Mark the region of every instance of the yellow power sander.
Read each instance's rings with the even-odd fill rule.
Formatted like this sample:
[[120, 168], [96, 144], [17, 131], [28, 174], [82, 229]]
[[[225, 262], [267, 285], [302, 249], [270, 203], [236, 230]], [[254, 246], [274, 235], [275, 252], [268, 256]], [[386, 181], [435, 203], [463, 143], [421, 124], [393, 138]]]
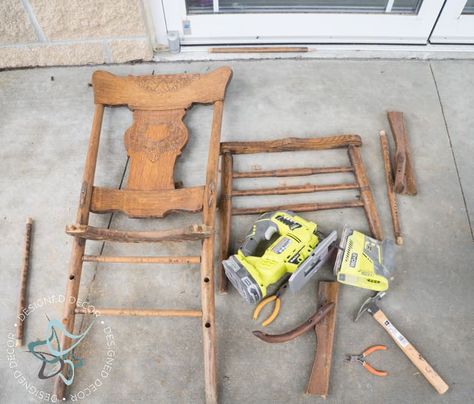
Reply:
[[248, 303], [257, 303], [267, 295], [267, 287], [288, 276], [288, 288], [294, 292], [300, 290], [328, 259], [336, 245], [337, 235], [336, 231], [331, 232], [326, 238], [317, 230], [317, 225], [300, 217], [289, 211], [278, 211], [263, 214], [253, 225], [251, 230], [236, 254], [223, 261], [223, 265], [226, 275], [230, 281]]
[[395, 250], [393, 240], [388, 240], [378, 241], [345, 225], [342, 235], [334, 268], [334, 274], [339, 282], [345, 284], [376, 291], [384, 291], [388, 289], [389, 285], [389, 279], [394, 270], [394, 264]]

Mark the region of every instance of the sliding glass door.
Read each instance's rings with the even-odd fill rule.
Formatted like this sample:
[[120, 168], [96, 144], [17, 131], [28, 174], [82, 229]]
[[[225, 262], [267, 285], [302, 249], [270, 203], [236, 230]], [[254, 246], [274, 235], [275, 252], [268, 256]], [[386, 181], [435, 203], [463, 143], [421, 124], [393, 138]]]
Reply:
[[426, 43], [445, 0], [271, 0], [162, 0], [167, 30], [179, 32], [182, 44], [238, 44], [293, 43]]
[[403, 44], [474, 43], [474, 0], [263, 0], [153, 0], [155, 9], [159, 9], [160, 19], [156, 21], [157, 33], [166, 41], [166, 31], [178, 31], [183, 45], [237, 44], [302, 44], [306, 43], [375, 44]]

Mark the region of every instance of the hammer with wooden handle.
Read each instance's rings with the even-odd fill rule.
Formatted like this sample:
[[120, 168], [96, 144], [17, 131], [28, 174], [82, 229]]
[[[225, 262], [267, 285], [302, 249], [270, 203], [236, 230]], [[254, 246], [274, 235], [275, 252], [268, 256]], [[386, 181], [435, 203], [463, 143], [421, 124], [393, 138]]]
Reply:
[[423, 375], [436, 390], [439, 394], [443, 394], [450, 388], [445, 382], [423, 357], [415, 348], [398, 330], [389, 320], [383, 312], [377, 305], [377, 301], [381, 300], [385, 296], [386, 292], [378, 292], [376, 295], [366, 300], [362, 305], [354, 321], [357, 321], [364, 312], [370, 313], [373, 317], [387, 332], [404, 353], [419, 370]]

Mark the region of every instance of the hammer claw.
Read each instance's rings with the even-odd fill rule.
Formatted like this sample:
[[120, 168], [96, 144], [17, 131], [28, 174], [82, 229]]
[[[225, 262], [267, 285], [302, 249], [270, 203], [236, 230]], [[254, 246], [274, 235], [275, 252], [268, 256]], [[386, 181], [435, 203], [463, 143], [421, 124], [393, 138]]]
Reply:
[[361, 306], [357, 314], [354, 319], [354, 323], [355, 322], [361, 317], [363, 313], [367, 311], [371, 314], [373, 315], [378, 309], [376, 303], [384, 297], [386, 293], [385, 291], [377, 292], [374, 296], [370, 297], [366, 300], [364, 302]]

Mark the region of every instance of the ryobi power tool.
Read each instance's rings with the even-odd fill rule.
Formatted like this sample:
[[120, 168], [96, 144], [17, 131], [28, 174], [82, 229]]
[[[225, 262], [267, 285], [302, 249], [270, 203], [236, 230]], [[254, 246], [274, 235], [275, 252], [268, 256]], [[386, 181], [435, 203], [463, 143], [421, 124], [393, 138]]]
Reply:
[[300, 217], [289, 211], [278, 211], [264, 214], [255, 222], [250, 232], [236, 254], [223, 261], [223, 265], [226, 275], [233, 285], [248, 303], [256, 303], [266, 296], [268, 286], [291, 274], [288, 280], [289, 290], [298, 291], [319, 269], [329, 257], [337, 239], [337, 232], [333, 231], [329, 236], [323, 239], [321, 234], [317, 230], [317, 225]]
[[389, 285], [388, 279], [394, 271], [394, 243], [390, 240], [378, 241], [345, 225], [342, 235], [334, 268], [334, 274], [340, 283], [377, 291], [384, 291], [388, 289]]

